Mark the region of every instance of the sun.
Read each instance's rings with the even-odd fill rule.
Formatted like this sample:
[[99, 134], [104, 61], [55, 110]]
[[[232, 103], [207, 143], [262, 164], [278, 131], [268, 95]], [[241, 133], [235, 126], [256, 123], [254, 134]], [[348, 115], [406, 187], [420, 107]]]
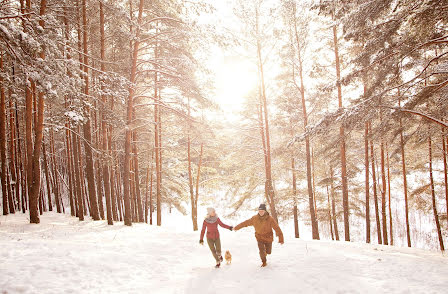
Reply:
[[216, 102], [222, 107], [224, 111], [231, 112], [235, 112], [241, 109], [245, 99], [248, 93], [257, 87], [257, 72], [254, 64], [249, 61], [239, 58], [232, 58], [228, 57], [220, 60], [215, 67], [215, 75], [216, 79], [215, 83], [216, 91]]

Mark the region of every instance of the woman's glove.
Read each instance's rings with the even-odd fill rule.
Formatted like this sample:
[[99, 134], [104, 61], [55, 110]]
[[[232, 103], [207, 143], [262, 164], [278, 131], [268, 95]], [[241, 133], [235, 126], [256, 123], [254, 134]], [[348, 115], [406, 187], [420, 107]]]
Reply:
[[230, 226], [230, 231], [233, 231], [233, 226]]
[[202, 246], [204, 242], [203, 240], [199, 240], [199, 242]]

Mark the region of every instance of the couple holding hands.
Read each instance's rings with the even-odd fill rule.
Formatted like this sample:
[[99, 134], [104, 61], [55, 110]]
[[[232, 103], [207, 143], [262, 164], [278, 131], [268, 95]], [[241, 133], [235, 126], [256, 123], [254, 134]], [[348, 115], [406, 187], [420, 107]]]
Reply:
[[266, 256], [272, 252], [273, 232], [272, 230], [274, 229], [279, 239], [280, 244], [284, 244], [283, 234], [277, 223], [271, 215], [267, 212], [265, 204], [261, 204], [256, 215], [238, 225], [234, 228], [223, 223], [221, 221], [217, 215], [214, 208], [207, 208], [207, 215], [203, 223], [200, 238], [200, 244], [204, 243], [203, 239], [206, 229], [207, 231], [207, 242], [212, 253], [216, 261], [216, 267], [219, 267], [223, 259], [221, 255], [221, 243], [218, 229], [218, 225], [224, 228], [237, 231], [238, 230], [245, 227], [252, 226], [255, 228], [255, 236], [257, 240], [260, 256], [262, 263], [261, 267], [265, 267], [267, 264]]

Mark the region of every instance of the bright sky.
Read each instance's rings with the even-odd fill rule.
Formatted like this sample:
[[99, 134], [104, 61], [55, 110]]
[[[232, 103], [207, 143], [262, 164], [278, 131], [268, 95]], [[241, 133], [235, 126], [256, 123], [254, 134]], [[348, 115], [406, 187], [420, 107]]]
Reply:
[[[212, 48], [212, 53], [208, 60], [209, 68], [213, 71], [214, 77], [215, 95], [213, 98], [221, 107], [227, 117], [233, 119], [237, 119], [238, 113], [241, 109], [246, 96], [257, 84], [257, 72], [256, 65], [248, 59], [236, 52], [235, 48], [224, 48], [217, 46]], [[200, 15], [200, 21], [214, 26], [217, 31], [224, 34], [234, 32], [239, 30], [239, 21], [233, 12], [234, 0], [204, 0], [213, 5], [216, 9], [212, 15]]]

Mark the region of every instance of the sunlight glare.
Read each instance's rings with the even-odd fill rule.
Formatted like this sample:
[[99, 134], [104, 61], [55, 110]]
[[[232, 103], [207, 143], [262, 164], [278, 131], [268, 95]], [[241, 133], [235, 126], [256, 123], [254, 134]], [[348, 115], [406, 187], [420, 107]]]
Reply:
[[235, 112], [241, 109], [247, 94], [257, 86], [257, 73], [254, 65], [248, 61], [240, 59], [231, 58], [226, 58], [216, 65], [216, 80], [215, 84], [216, 88], [216, 102], [222, 107], [224, 111]]

